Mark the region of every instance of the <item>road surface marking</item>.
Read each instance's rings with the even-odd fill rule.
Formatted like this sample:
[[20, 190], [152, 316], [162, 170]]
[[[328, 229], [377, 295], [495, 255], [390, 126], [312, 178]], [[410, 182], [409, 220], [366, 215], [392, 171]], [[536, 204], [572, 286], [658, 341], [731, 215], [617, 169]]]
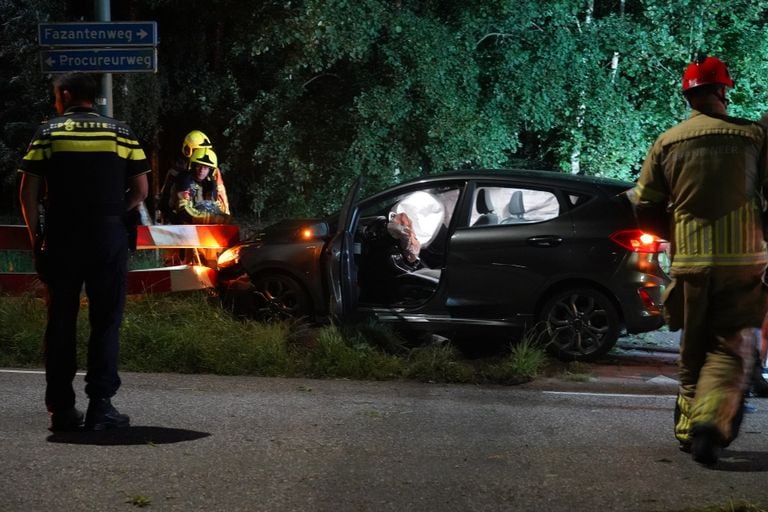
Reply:
[[[0, 373], [6, 373], [29, 374], [34, 374], [45, 375], [45, 371], [41, 370], [22, 370], [4, 369], [0, 369]], [[77, 372], [76, 375], [80, 376], [84, 376], [86, 372]]]
[[586, 396], [605, 397], [635, 398], [655, 398], [659, 397], [668, 398], [673, 398], [677, 395], [666, 395], [644, 394], [625, 394], [607, 393], [585, 392], [576, 392], [554, 391], [542, 391], [546, 394]]

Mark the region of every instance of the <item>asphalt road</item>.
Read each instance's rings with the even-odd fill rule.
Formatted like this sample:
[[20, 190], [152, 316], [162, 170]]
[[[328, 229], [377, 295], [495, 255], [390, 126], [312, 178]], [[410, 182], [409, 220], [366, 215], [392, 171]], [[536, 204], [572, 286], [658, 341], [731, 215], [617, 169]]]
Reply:
[[160, 374], [123, 374], [124, 385], [114, 403], [133, 418], [132, 428], [104, 433], [50, 434], [42, 402], [43, 374], [0, 371], [0, 468], [0, 511], [129, 511], [148, 503], [147, 510], [168, 511], [674, 511], [727, 503], [732, 499], [768, 506], [766, 431], [768, 427], [768, 400], [755, 400], [758, 411], [747, 416], [742, 434], [714, 469], [700, 467], [678, 449], [671, 432], [674, 383], [650, 373], [625, 387], [626, 379], [600, 378], [590, 383], [544, 380], [518, 387], [486, 387], [395, 382], [363, 382]]

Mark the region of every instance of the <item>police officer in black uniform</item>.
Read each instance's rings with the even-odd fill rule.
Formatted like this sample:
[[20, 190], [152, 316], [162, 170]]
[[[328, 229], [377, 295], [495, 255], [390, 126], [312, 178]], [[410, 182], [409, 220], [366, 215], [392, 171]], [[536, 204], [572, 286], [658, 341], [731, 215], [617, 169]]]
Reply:
[[[119, 330], [125, 305], [128, 244], [128, 229], [124, 220], [147, 196], [149, 166], [143, 150], [132, 131], [126, 124], [99, 114], [93, 108], [98, 84], [92, 76], [80, 73], [58, 75], [53, 84], [57, 116], [43, 123], [37, 130], [18, 170], [22, 173], [20, 192], [23, 215], [35, 250], [38, 273], [47, 286], [48, 319], [44, 337], [46, 380], [45, 402], [50, 416], [52, 431], [76, 430], [85, 425], [85, 429], [98, 430], [128, 426], [129, 418], [115, 409], [111, 402], [121, 383], [118, 373]], [[86, 415], [76, 408], [73, 381], [76, 371], [76, 325], [83, 283], [88, 298], [90, 327], [85, 391], [89, 399]], [[41, 230], [41, 214], [44, 210], [44, 222]], [[39, 204], [44, 195], [44, 208]]]

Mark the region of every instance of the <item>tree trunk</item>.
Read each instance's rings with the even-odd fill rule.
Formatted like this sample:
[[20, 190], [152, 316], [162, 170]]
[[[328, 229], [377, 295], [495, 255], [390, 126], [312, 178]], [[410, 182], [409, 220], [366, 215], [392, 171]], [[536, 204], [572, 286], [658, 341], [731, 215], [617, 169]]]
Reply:
[[[619, 61], [619, 52], [615, 51], [612, 58], [611, 65], [611, 81], [614, 82], [618, 71]], [[620, 0], [619, 10], [620, 8], [619, 14], [620, 18], [623, 18], [625, 10], [625, 0]]]
[[[579, 104], [576, 119], [576, 127], [570, 161], [571, 165], [571, 174], [581, 174], [580, 162], [581, 148], [582, 129], [584, 125], [584, 119], [586, 108], [584, 101], [586, 94], [585, 90], [579, 91]], [[586, 8], [585, 25], [588, 27], [592, 22], [594, 10], [594, 0], [588, 0]], [[582, 65], [586, 64], [582, 59]]]

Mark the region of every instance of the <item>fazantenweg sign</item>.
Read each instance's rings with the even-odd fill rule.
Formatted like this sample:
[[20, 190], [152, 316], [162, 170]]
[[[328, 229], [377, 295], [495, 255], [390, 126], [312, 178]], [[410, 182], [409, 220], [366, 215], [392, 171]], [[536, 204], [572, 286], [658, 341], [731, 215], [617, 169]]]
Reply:
[[41, 23], [38, 27], [39, 31], [38, 35], [39, 45], [53, 47], [100, 46], [114, 47], [121, 46], [137, 47], [142, 46], [157, 46], [157, 22], [150, 22], [90, 22], [68, 23]]

